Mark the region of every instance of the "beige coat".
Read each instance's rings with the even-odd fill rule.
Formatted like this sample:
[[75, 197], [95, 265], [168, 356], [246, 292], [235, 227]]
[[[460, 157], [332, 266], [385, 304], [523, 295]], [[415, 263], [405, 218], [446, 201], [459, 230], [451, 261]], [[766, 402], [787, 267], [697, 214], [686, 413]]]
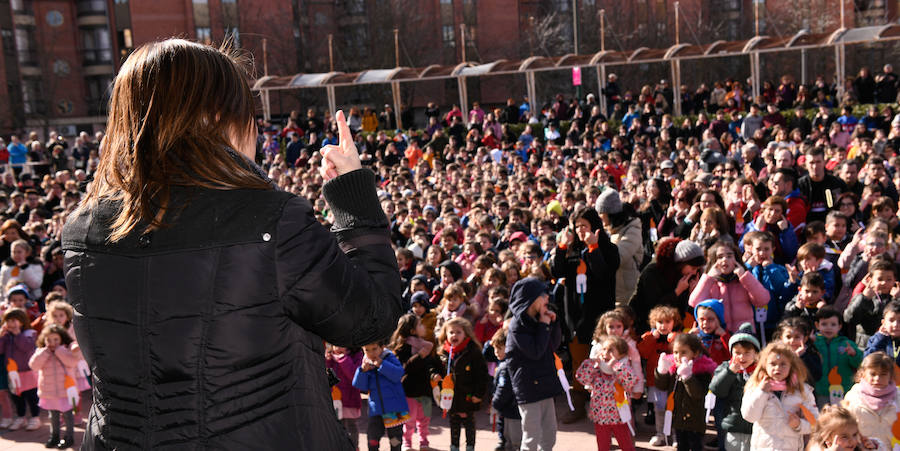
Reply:
[[[741, 407], [741, 413], [745, 420], [753, 424], [753, 431], [751, 437], [751, 448], [755, 450], [790, 451], [800, 451], [804, 449], [804, 436], [811, 433], [811, 425], [799, 412], [799, 406], [802, 405], [817, 418], [818, 413], [812, 389], [804, 383], [804, 393], [784, 393], [780, 399], [773, 394], [764, 391], [757, 387], [745, 392]], [[796, 431], [787, 426], [790, 412], [800, 416], [800, 430]]]
[[893, 424], [897, 419], [897, 414], [900, 409], [900, 391], [898, 391], [894, 404], [887, 406], [879, 411], [875, 411], [866, 406], [860, 398], [860, 386], [858, 384], [853, 386], [845, 396], [842, 404], [853, 413], [857, 420], [859, 425], [859, 431], [862, 436], [869, 438], [875, 438], [885, 444], [891, 445], [891, 428]]
[[633, 218], [630, 222], [610, 231], [610, 241], [618, 247], [620, 258], [620, 264], [616, 274], [615, 296], [617, 305], [627, 304], [636, 287], [640, 273], [639, 266], [643, 258], [643, 242], [640, 218]]

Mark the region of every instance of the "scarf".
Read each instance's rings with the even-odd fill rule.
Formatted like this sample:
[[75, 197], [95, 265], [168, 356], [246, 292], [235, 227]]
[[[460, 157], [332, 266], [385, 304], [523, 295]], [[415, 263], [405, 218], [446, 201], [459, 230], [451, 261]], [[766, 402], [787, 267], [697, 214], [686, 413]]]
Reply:
[[405, 342], [411, 346], [412, 354], [418, 354], [419, 351], [427, 348], [428, 352], [430, 353], [433, 347], [433, 343], [429, 341], [416, 336], [411, 336], [406, 338]]
[[720, 282], [727, 284], [732, 282], [738, 280], [738, 277], [734, 272], [727, 274], [722, 274], [715, 276], [715, 279]]
[[742, 371], [742, 372], [738, 374], [741, 375], [744, 381], [747, 381], [752, 375], [756, 368], [757, 364], [753, 363], [747, 368]]
[[470, 338], [466, 337], [460, 344], [456, 346], [452, 346], [449, 341], [445, 341], [442, 348], [448, 355], [448, 356], [452, 354], [454, 358], [458, 356], [466, 347], [470, 343]]
[[860, 391], [860, 398], [866, 406], [875, 411], [879, 411], [894, 402], [896, 398], [897, 386], [892, 383], [885, 387], [880, 389], [874, 387], [864, 380], [859, 381]]
[[703, 345], [706, 349], [710, 349], [714, 342], [720, 338], [716, 335], [714, 333], [710, 334], [704, 332], [700, 329], [698, 329], [698, 334], [701, 341]]

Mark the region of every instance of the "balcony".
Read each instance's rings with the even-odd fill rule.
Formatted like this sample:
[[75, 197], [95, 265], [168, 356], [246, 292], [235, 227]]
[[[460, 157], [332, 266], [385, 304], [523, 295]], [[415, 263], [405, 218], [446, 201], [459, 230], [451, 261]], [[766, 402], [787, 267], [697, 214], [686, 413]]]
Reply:
[[101, 15], [105, 17], [107, 13], [107, 4], [106, 0], [80, 0], [76, 2], [76, 13], [78, 17], [85, 16], [92, 16]]
[[33, 2], [32, 0], [11, 0], [10, 5], [14, 15], [25, 15], [32, 16], [34, 15]]
[[26, 50], [18, 49], [16, 53], [17, 53], [17, 58], [20, 66], [24, 66], [37, 67], [40, 65], [39, 57], [37, 52], [33, 50]]

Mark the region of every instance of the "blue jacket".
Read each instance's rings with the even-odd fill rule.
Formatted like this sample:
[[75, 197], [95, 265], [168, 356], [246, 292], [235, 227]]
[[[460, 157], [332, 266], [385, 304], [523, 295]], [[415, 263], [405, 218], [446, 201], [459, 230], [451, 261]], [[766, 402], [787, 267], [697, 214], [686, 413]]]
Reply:
[[563, 394], [563, 390], [555, 368], [554, 352], [563, 340], [558, 319], [546, 325], [525, 312], [537, 298], [527, 285], [532, 285], [541, 282], [534, 278], [527, 278], [517, 282], [512, 291], [510, 307], [513, 317], [510, 323], [506, 349], [508, 367], [517, 404], [532, 403]]
[[20, 143], [16, 144], [10, 143], [7, 147], [9, 154], [9, 164], [23, 164], [27, 162], [27, 155], [28, 149], [24, 144]]
[[363, 371], [359, 367], [354, 376], [352, 385], [361, 391], [368, 392], [369, 416], [378, 416], [388, 413], [408, 412], [409, 409], [401, 382], [404, 371], [402, 364], [391, 351], [385, 350], [382, 355], [382, 364], [377, 370]]
[[506, 361], [502, 361], [495, 371], [494, 382], [495, 387], [492, 399], [491, 405], [503, 418], [516, 419], [522, 419], [518, 410], [511, 379]]
[[[777, 324], [784, 315], [785, 307], [792, 299], [792, 294], [790, 288], [789, 275], [784, 265], [774, 263], [764, 266], [755, 266], [748, 269], [756, 278], [770, 293], [770, 298], [765, 326], [767, 332], [773, 331]], [[793, 231], [789, 234], [793, 235]]]
[[[823, 277], [825, 286], [823, 297], [827, 302], [833, 303], [835, 299], [834, 298], [837, 293], [835, 291], [836, 286], [835, 285], [836, 278], [841, 276], [836, 266], [826, 259], [817, 269], [817, 272]], [[787, 282], [787, 287], [792, 294], [796, 294], [799, 290], [799, 281], [805, 272], [800, 271], [797, 277], [797, 281], [793, 283]]]
[[[798, 240], [793, 226], [788, 221], [788, 227], [778, 233], [777, 238], [781, 247], [782, 255], [775, 255], [775, 262], [781, 264], [787, 264], [791, 262], [795, 259], [799, 246]], [[751, 231], [758, 231], [755, 221], [751, 221], [746, 224], [744, 236]], [[744, 242], [742, 235], [739, 245], [741, 252], [744, 252]]]
[[875, 352], [881, 351], [894, 359], [897, 365], [900, 365], [900, 339], [894, 339], [887, 335], [878, 332], [869, 338], [865, 351], [866, 356]]

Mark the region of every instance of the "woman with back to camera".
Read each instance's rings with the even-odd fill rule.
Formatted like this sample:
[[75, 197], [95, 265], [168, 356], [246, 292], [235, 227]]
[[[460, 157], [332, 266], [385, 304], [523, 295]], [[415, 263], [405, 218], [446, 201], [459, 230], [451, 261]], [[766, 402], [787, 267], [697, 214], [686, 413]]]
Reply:
[[63, 232], [67, 282], [80, 344], [93, 373], [94, 396], [82, 449], [170, 448], [348, 450], [353, 448], [333, 409], [324, 364], [323, 339], [337, 346], [355, 347], [389, 337], [401, 312], [400, 277], [389, 239], [388, 223], [376, 198], [373, 173], [362, 168], [343, 112], [336, 112], [341, 144], [323, 147], [323, 192], [334, 215], [333, 236], [317, 222], [309, 201], [278, 190], [253, 162], [256, 139], [248, 75], [237, 56], [178, 38], [144, 45], [127, 58], [114, 82], [101, 161], [85, 200], [68, 220]]

